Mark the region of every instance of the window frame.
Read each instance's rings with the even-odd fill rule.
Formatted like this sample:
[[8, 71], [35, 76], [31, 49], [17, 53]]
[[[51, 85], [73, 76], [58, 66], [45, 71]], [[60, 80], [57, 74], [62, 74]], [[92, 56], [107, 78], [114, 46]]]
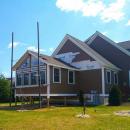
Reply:
[[[47, 83], [47, 77], [46, 70], [41, 70], [40, 73], [40, 83], [41, 85], [46, 85]], [[45, 83], [43, 84], [41, 82], [42, 81], [41, 78], [41, 72], [45, 72]]]
[[[118, 72], [114, 72], [114, 84], [117, 85], [118, 85]], [[115, 74], [117, 77], [117, 84], [115, 81]]]
[[[38, 85], [38, 75], [37, 77], [38, 73], [35, 71], [31, 71], [30, 74], [30, 84], [31, 86], [35, 86]], [[32, 73], [36, 73], [36, 77], [35, 75], [36, 79], [36, 84], [32, 84]]]
[[[68, 84], [75, 84], [75, 71], [71, 70], [68, 70]], [[69, 78], [70, 74], [69, 76], [69, 72], [73, 72], [73, 83], [70, 83]]]
[[[53, 83], [61, 83], [61, 68], [55, 67], [53, 67], [53, 79]], [[54, 69], [58, 69], [59, 71], [59, 82], [55, 81], [54, 80], [55, 79], [54, 76]]]
[[[23, 86], [29, 86], [30, 84], [30, 73], [23, 73]], [[28, 74], [28, 83], [29, 84], [25, 85], [25, 78], [24, 80], [25, 76], [24, 78], [25, 74]]]
[[[106, 83], [110, 85], [112, 83], [111, 74], [111, 70], [106, 70]], [[108, 82], [108, 77], [107, 73], [110, 73], [110, 82]]]
[[[22, 86], [23, 82], [22, 84], [23, 77], [23, 74], [21, 73], [16, 73], [16, 84], [17, 87]], [[20, 75], [20, 78], [21, 82], [20, 80], [21, 84], [19, 86], [18, 83], [17, 85], [18, 81], [17, 75]]]

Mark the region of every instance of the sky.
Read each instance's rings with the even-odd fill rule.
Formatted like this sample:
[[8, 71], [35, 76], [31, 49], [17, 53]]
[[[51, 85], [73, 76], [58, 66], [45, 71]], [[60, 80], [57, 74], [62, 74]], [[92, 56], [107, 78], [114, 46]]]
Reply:
[[6, 77], [10, 77], [10, 69], [11, 39], [11, 32], [14, 32], [14, 60], [13, 64], [15, 64], [18, 59], [29, 49], [30, 50], [37, 51], [37, 39], [36, 24], [38, 20], [40, 27], [40, 51], [44, 54], [51, 55], [54, 50], [58, 45], [67, 33], [74, 36], [83, 41], [85, 40], [96, 31], [99, 31], [110, 38], [116, 42], [125, 41], [130, 40], [130, 10], [129, 6], [130, 4], [130, 0], [72, 0], [0, 0], [0, 59], [0, 73], [4, 74]]

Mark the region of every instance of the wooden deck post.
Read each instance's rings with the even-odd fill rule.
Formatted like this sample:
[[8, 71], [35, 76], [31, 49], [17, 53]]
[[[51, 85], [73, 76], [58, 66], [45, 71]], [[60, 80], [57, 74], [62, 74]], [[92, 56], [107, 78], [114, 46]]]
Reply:
[[50, 67], [47, 63], [47, 107], [51, 106], [50, 105]]
[[67, 99], [65, 95], [64, 100], [64, 106], [68, 105], [67, 104]]

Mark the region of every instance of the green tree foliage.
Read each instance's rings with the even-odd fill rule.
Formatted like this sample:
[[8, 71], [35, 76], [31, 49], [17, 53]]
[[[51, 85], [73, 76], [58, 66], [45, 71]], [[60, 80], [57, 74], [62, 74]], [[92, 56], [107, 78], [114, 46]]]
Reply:
[[10, 93], [10, 81], [6, 79], [3, 75], [0, 75], [0, 101], [8, 101]]
[[117, 106], [121, 105], [121, 101], [122, 95], [120, 90], [118, 86], [114, 86], [110, 89], [109, 98], [109, 105], [113, 106]]

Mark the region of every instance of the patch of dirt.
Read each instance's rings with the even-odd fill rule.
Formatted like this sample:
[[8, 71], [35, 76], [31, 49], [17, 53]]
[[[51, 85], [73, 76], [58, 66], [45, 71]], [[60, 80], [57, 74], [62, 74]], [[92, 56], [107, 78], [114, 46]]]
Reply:
[[122, 111], [114, 112], [115, 115], [121, 116], [125, 116], [130, 117], [130, 110], [126, 111], [124, 110]]
[[75, 116], [78, 118], [90, 118], [90, 116], [86, 114], [79, 114]]

